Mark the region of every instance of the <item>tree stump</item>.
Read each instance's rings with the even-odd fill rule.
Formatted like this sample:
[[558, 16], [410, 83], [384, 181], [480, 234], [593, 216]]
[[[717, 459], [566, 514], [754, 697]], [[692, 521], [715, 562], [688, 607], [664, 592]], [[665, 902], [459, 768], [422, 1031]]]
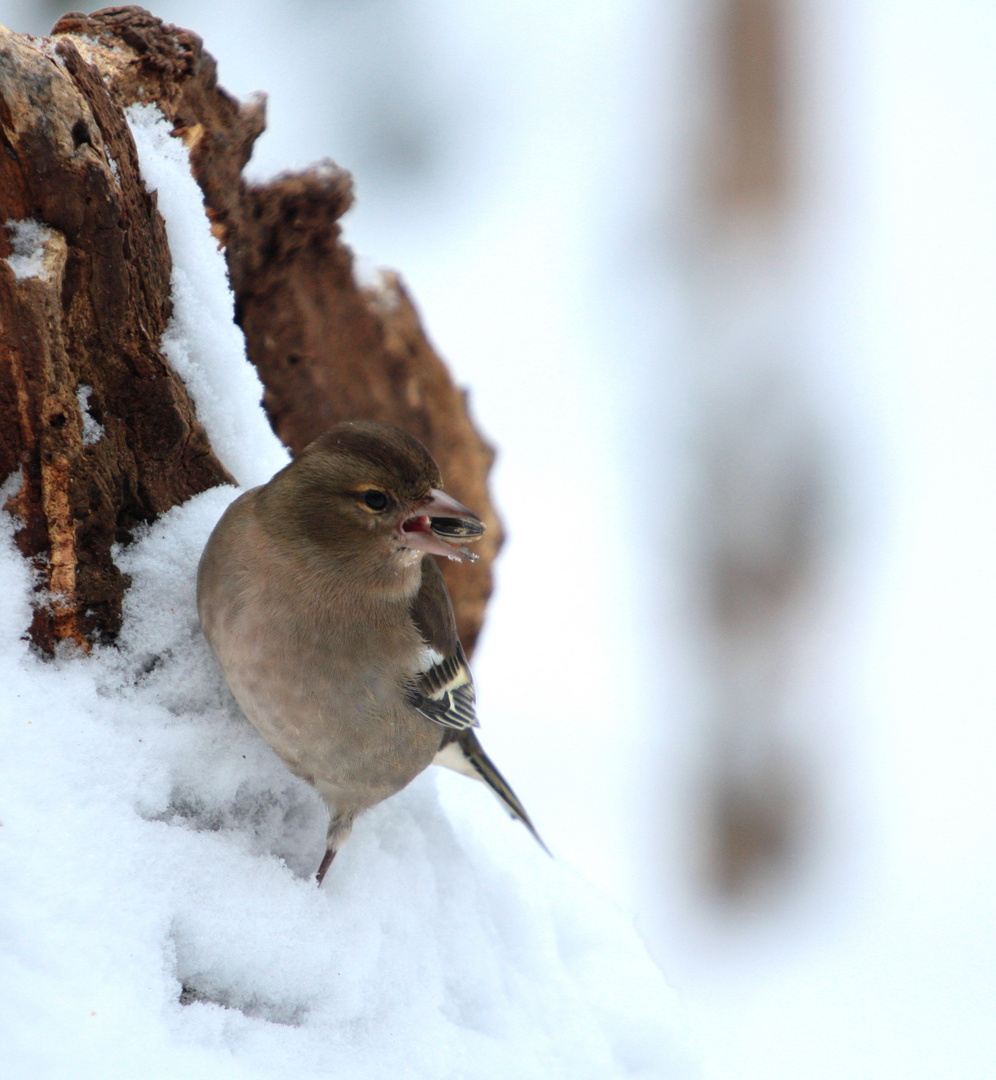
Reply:
[[246, 349], [265, 386], [264, 404], [276, 433], [294, 453], [340, 419], [376, 419], [398, 424], [423, 440], [441, 467], [449, 491], [479, 512], [488, 526], [477, 563], [444, 565], [464, 646], [472, 651], [491, 589], [490, 565], [501, 543], [501, 528], [485, 487], [493, 453], [468, 418], [466, 400], [428, 342], [411, 301], [394, 274], [376, 289], [358, 286], [337, 222], [352, 202], [351, 177], [329, 161], [263, 185], [246, 185], [240, 173], [265, 125], [263, 99], [239, 103], [216, 84], [216, 64], [195, 34], [163, 23], [139, 7], [122, 7], [62, 17], [46, 40], [23, 37], [0, 28], [0, 225], [0, 342], [0, 480], [17, 474], [4, 490], [5, 507], [17, 517], [16, 543], [37, 571], [37, 597], [30, 638], [47, 653], [65, 639], [84, 647], [116, 635], [126, 582], [113, 563], [112, 544], [129, 540], [131, 529], [210, 486], [232, 481], [215, 457], [182, 383], [158, 348], [170, 314], [170, 254], [154, 194], [145, 192], [123, 108], [136, 101], [156, 104], [188, 147], [214, 233], [224, 247]]

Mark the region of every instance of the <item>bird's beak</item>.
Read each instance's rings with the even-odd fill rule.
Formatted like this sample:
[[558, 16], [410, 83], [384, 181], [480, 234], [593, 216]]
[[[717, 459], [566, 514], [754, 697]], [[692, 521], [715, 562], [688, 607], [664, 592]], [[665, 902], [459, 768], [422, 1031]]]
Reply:
[[411, 516], [402, 521], [399, 530], [402, 547], [442, 555], [455, 560], [474, 561], [478, 556], [465, 550], [461, 545], [479, 538], [485, 530], [484, 523], [469, 509], [439, 489], [431, 489], [429, 498], [416, 505]]

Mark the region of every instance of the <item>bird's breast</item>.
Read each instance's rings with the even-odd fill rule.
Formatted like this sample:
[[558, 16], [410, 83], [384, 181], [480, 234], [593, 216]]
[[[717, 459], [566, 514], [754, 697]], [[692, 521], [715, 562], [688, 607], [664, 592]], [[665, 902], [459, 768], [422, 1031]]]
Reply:
[[416, 668], [424, 644], [405, 609], [365, 604], [345, 594], [339, 583], [265, 557], [258, 542], [234, 552], [221, 588], [213, 588], [201, 596], [202, 624], [232, 692], [247, 717], [291, 769], [312, 782], [330, 801], [372, 805], [405, 785], [431, 762], [440, 745], [440, 731], [408, 705], [404, 696], [409, 672]]

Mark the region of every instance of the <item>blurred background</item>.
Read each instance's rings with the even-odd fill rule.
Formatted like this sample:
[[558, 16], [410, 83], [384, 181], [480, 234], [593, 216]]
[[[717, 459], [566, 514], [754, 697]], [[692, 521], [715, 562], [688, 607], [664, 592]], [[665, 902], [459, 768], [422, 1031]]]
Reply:
[[[996, 6], [975, 0], [817, 3], [813, 0], [588, 0], [543, 4], [527, 0], [162, 0], [153, 13], [198, 32], [219, 62], [219, 81], [238, 97], [265, 90], [270, 124], [247, 171], [257, 179], [328, 156], [354, 173], [358, 202], [343, 224], [364, 274], [394, 266], [410, 285], [430, 336], [470, 395], [476, 421], [500, 451], [492, 485], [510, 533], [475, 668], [486, 741], [555, 853], [630, 913], [684, 1004], [709, 1077], [978, 1077], [996, 1074], [996, 371]], [[45, 34], [64, 4], [4, 0], [0, 17], [13, 30]]]

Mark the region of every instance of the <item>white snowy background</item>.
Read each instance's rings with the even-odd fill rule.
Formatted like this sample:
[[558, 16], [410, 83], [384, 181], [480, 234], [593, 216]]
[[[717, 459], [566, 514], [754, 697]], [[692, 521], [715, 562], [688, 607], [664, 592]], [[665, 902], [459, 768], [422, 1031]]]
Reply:
[[[710, 6], [626, 0], [563, 4], [378, 0], [281, 5], [165, 2], [154, 13], [201, 33], [229, 91], [269, 93], [269, 126], [248, 169], [259, 178], [328, 155], [355, 173], [359, 201], [345, 221], [347, 239], [367, 265], [398, 267], [499, 456], [493, 487], [510, 533], [476, 666], [484, 739], [559, 859], [549, 865], [478, 788], [448, 774], [426, 777], [361, 822], [336, 868], [338, 891], [304, 888], [320, 809], [240, 723], [219, 691], [189, 614], [171, 598], [228, 494], [211, 492], [179, 510], [119, 559], [135, 578], [121, 652], [41, 666], [22, 651], [24, 570], [4, 557], [4, 843], [4, 1041], [28, 1076], [677, 1075], [683, 1016], [706, 1077], [983, 1077], [996, 1062], [996, 694], [994, 690], [996, 417], [996, 8], [976, 3], [791, 4], [792, 82], [802, 177], [778, 304], [791, 413], [811, 417], [826, 462], [827, 538], [810, 596], [793, 625], [788, 744], [811, 791], [802, 844], [782, 879], [734, 905], [716, 898], [701, 875], [701, 789], [707, 782], [710, 667], [694, 596], [698, 454], [714, 401], [733, 414], [755, 407], [758, 377], [698, 315], [725, 311], [724, 280], [692, 284], [681, 250], [696, 117], [710, 91]], [[42, 34], [60, 11], [7, 1], [0, 22]], [[280, 456], [260, 434], [238, 478], [254, 483]], [[677, 1009], [626, 927], [631, 912], [681, 1004]], [[233, 462], [256, 436], [230, 431]]]

